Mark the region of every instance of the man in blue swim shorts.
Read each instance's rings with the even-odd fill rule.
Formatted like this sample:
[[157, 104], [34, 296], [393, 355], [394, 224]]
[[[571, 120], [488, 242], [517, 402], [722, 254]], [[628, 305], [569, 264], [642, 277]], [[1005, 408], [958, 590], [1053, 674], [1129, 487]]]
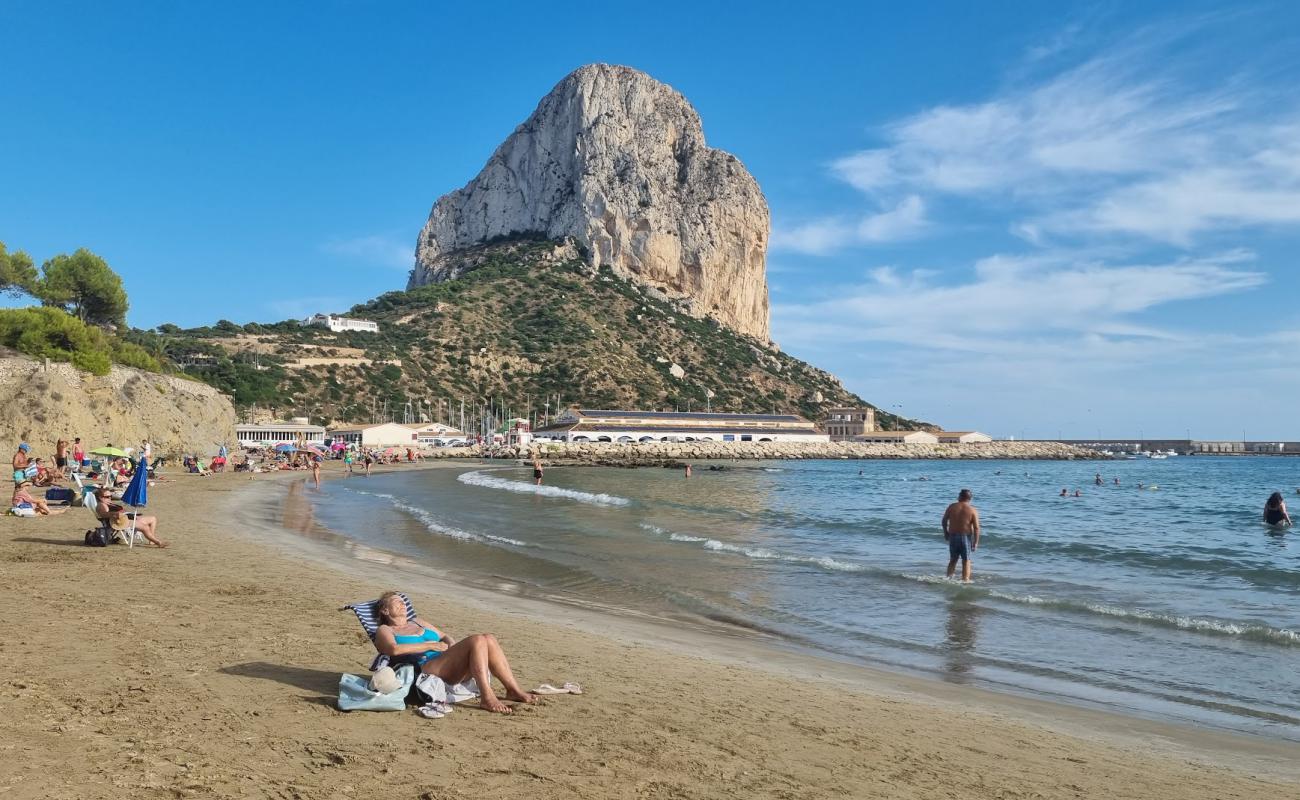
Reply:
[[978, 546], [980, 535], [980, 523], [977, 509], [971, 504], [972, 494], [970, 490], [963, 488], [959, 493], [957, 502], [950, 504], [943, 515], [942, 526], [944, 536], [949, 545], [950, 559], [947, 569], [947, 577], [953, 577], [958, 560], [962, 562], [962, 580], [968, 583], [971, 579], [971, 567], [970, 560], [973, 552]]

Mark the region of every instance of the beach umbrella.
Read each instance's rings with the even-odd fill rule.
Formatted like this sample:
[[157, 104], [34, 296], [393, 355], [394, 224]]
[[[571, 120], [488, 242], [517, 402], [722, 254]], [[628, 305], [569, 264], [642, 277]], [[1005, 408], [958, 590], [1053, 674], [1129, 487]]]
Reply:
[[339, 451], [347, 449], [347, 444], [343, 442], [336, 442], [331, 445], [331, 449], [334, 451]]
[[[138, 508], [143, 507], [147, 504], [148, 460], [142, 456], [137, 464], [131, 480], [124, 493], [122, 499], [123, 503]], [[132, 517], [128, 540], [128, 546], [133, 548], [135, 529], [135, 519]]]
[[94, 455], [118, 458], [119, 457], [124, 458], [130, 456], [127, 452], [119, 448], [107, 446], [92, 450], [89, 454]]
[[285, 443], [283, 444], [276, 445], [275, 450], [280, 453], [290, 453], [297, 452], [297, 449], [294, 445]]

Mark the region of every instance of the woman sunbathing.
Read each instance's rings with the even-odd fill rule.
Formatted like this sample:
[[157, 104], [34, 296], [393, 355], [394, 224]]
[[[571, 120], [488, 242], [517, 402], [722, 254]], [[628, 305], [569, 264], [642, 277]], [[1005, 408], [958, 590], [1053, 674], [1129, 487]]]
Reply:
[[406, 607], [400, 594], [390, 591], [381, 596], [375, 607], [381, 623], [375, 637], [376, 649], [392, 658], [403, 657], [413, 658], [423, 672], [436, 676], [448, 684], [455, 684], [474, 677], [480, 691], [480, 705], [486, 710], [497, 713], [512, 713], [512, 709], [498, 700], [492, 689], [491, 678], [496, 677], [505, 686], [507, 699], [531, 704], [537, 701], [536, 695], [523, 691], [515, 679], [505, 655], [493, 634], [475, 634], [458, 641], [446, 635], [419, 617], [408, 622]]
[[12, 498], [11, 507], [16, 508], [32, 508], [37, 515], [45, 516], [62, 513], [69, 509], [63, 508], [51, 510], [45, 500], [33, 497], [28, 489], [32, 486], [32, 481], [24, 480], [15, 487]]

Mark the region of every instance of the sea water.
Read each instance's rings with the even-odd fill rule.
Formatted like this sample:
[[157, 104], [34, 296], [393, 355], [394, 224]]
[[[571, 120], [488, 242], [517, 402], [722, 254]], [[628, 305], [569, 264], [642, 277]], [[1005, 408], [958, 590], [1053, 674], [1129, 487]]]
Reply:
[[[940, 677], [952, 681], [1300, 741], [1300, 532], [1270, 530], [1260, 522], [1265, 499], [1276, 489], [1299, 501], [1300, 459], [1257, 457], [1178, 457], [1165, 460], [1086, 462], [950, 461], [828, 461], [698, 464], [689, 480], [679, 469], [549, 468], [542, 486], [533, 485], [530, 467], [484, 463], [462, 468], [390, 473], [327, 483], [315, 509], [319, 522], [353, 540], [444, 568], [449, 575], [515, 587], [554, 599], [721, 626], [782, 647], [810, 649], [832, 657]], [[970, 585], [944, 578], [948, 553], [938, 525], [944, 509], [961, 488], [971, 488], [984, 524]]]

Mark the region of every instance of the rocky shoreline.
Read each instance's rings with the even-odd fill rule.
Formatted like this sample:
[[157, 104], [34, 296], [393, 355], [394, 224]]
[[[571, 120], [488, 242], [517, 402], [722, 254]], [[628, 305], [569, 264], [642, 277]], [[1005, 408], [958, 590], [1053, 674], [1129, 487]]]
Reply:
[[530, 459], [534, 451], [548, 464], [616, 466], [663, 466], [686, 461], [731, 460], [882, 459], [980, 459], [1059, 460], [1106, 459], [1101, 453], [1089, 449], [1052, 442], [1001, 441], [965, 444], [896, 444], [841, 442], [819, 443], [735, 443], [701, 442], [627, 444], [601, 443], [561, 443], [546, 441], [522, 447], [469, 448], [444, 448], [432, 451], [434, 458], [481, 458]]

